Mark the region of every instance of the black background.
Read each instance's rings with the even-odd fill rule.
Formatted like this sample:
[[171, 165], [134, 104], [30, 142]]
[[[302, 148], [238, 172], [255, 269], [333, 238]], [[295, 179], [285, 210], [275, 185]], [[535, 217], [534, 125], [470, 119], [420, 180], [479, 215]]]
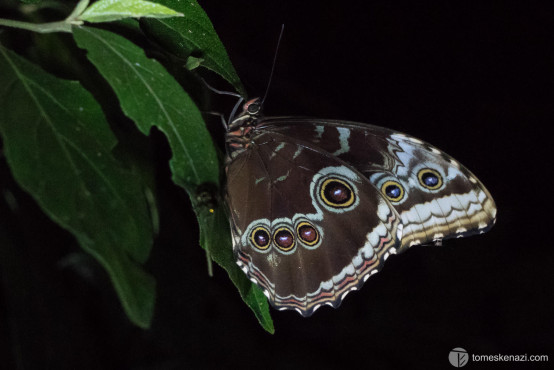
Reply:
[[[8, 256], [11, 263], [2, 265], [3, 296], [0, 305], [1, 354], [8, 369], [22, 363], [27, 368], [125, 368], [148, 369], [276, 367], [450, 368], [448, 352], [458, 346], [473, 354], [549, 354], [550, 363], [471, 363], [465, 368], [547, 368], [554, 360], [552, 205], [550, 201], [552, 162], [549, 128], [553, 122], [552, 24], [554, 8], [546, 2], [461, 2], [455, 1], [395, 2], [383, 1], [338, 2], [304, 1], [201, 1], [251, 96], [264, 95], [280, 28], [284, 22], [285, 30], [265, 111], [266, 115], [300, 115], [366, 122], [396, 129], [430, 142], [459, 160], [478, 176], [493, 195], [498, 207], [498, 224], [486, 235], [444, 242], [444, 247], [414, 247], [406, 253], [389, 259], [384, 269], [367, 282], [361, 291], [350, 294], [339, 309], [323, 308], [307, 320], [292, 312], [272, 312], [277, 333], [272, 336], [263, 331], [222, 270], [216, 267], [214, 279], [207, 276], [205, 257], [198, 244], [197, 225], [184, 192], [169, 181], [168, 153], [160, 157], [161, 231], [147, 267], [158, 280], [158, 299], [152, 328], [145, 332], [130, 325], [122, 312], [106, 276], [91, 259], [79, 253], [71, 237], [60, 231], [26, 236]], [[16, 228], [24, 221], [33, 229], [53, 228], [44, 215], [32, 220], [5, 220]], [[25, 209], [35, 209], [34, 202], [20, 192], [14, 195]], [[52, 249], [43, 250], [45, 237]], [[218, 88], [230, 88], [220, 81]]]

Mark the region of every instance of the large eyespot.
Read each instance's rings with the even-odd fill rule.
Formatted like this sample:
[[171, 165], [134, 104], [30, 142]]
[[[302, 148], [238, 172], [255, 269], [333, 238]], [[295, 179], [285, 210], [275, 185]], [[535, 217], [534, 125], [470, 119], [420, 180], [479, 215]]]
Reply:
[[418, 173], [418, 178], [420, 185], [430, 190], [436, 190], [441, 188], [443, 184], [443, 179], [439, 172], [433, 169], [427, 168], [422, 168]]
[[286, 227], [280, 227], [275, 230], [273, 237], [274, 242], [281, 251], [287, 252], [293, 249], [295, 245], [295, 239], [293, 233]]
[[355, 201], [355, 194], [353, 190], [351, 185], [345, 181], [337, 178], [329, 178], [322, 182], [320, 193], [321, 198], [325, 204], [331, 207], [336, 208], [343, 208], [350, 207]]
[[391, 180], [387, 180], [389, 181], [384, 182], [381, 188], [382, 193], [384, 194], [387, 199], [393, 202], [397, 202], [401, 201], [404, 197], [404, 188], [399, 182]]
[[297, 234], [299, 239], [305, 244], [309, 246], [313, 246], [319, 243], [320, 237], [319, 233], [315, 227], [311, 224], [307, 222], [303, 221], [298, 224], [296, 228]]
[[251, 233], [250, 239], [253, 245], [257, 248], [261, 250], [266, 250], [269, 248], [271, 241], [271, 237], [269, 231], [264, 227], [259, 226], [259, 227], [254, 228]]

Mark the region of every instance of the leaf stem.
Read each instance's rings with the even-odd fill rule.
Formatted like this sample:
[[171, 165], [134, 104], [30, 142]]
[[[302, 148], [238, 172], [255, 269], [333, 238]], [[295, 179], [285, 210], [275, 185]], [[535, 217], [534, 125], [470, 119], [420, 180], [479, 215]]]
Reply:
[[16, 28], [23, 29], [39, 33], [64, 32], [71, 32], [72, 25], [64, 20], [64, 21], [53, 22], [37, 24], [33, 23], [19, 21], [7, 19], [0, 19], [0, 26], [4, 26]]
[[85, 10], [88, 7], [90, 0], [80, 0], [71, 14], [67, 17], [66, 21], [73, 23]]
[[212, 258], [210, 253], [206, 248], [205, 252], [206, 252], [207, 265], [208, 271], [208, 275], [209, 277], [213, 277], [213, 269]]
[[45, 23], [32, 23], [8, 19], [4, 19], [0, 18], [0, 26], [4, 26], [22, 29], [40, 33], [65, 32], [72, 33], [72, 25], [80, 25], [84, 23], [79, 18], [79, 17], [89, 4], [89, 0], [80, 0], [70, 15], [65, 20]]

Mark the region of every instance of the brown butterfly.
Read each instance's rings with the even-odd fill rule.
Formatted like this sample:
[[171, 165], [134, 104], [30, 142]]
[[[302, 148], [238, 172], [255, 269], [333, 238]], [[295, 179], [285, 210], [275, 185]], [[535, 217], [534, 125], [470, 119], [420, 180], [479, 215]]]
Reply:
[[418, 139], [383, 127], [343, 121], [287, 117], [269, 118], [261, 116], [261, 103], [258, 98], [245, 103], [242, 113], [229, 123], [226, 137], [227, 155], [227, 200], [229, 208], [234, 252], [239, 265], [253, 282], [260, 286], [273, 306], [278, 309], [294, 309], [307, 317], [324, 304], [337, 308], [346, 294], [359, 288], [373, 274], [379, 271], [389, 255], [402, 252], [414, 245], [484, 233], [495, 223], [496, 207], [491, 195], [477, 178], [458, 162], [445, 153]]

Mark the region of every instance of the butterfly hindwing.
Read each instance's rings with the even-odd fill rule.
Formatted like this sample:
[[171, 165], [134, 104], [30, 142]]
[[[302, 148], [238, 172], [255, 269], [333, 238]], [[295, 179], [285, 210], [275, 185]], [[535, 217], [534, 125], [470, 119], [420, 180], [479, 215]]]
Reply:
[[261, 131], [250, 139], [248, 150], [235, 157], [227, 169], [227, 190], [233, 236], [234, 251], [240, 266], [252, 280], [263, 288], [271, 303], [278, 309], [295, 309], [307, 317], [320, 306], [326, 304], [336, 307], [347, 293], [360, 287], [372, 273], [377, 272], [385, 258], [400, 246], [402, 226], [399, 215], [377, 188], [360, 172], [342, 160], [322, 150], [315, 145], [277, 132]]

